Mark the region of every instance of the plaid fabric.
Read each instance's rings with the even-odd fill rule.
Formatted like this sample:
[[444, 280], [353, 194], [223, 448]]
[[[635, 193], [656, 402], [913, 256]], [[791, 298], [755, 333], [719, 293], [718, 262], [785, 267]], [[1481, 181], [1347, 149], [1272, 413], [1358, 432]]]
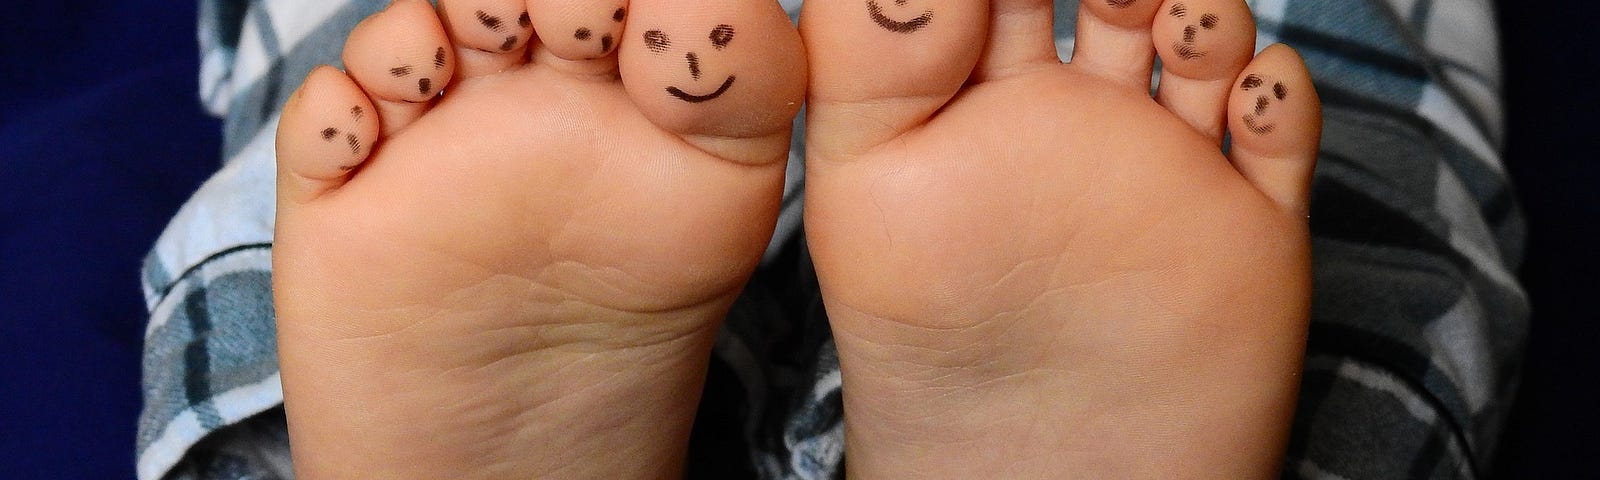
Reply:
[[[1521, 261], [1523, 223], [1499, 155], [1504, 137], [1498, 50], [1491, 4], [1485, 0], [1254, 0], [1262, 47], [1279, 40], [1297, 47], [1310, 65], [1325, 106], [1324, 144], [1313, 199], [1316, 299], [1302, 394], [1284, 474], [1285, 478], [1478, 478], [1484, 476], [1514, 390], [1528, 318], [1528, 302], [1513, 274]], [[145, 262], [143, 284], [151, 315], [144, 354], [145, 400], [138, 439], [138, 478], [274, 479], [291, 477], [276, 361], [270, 278], [276, 109], [314, 65], [337, 62], [344, 35], [382, 2], [339, 0], [203, 0], [200, 24], [202, 99], [227, 122], [224, 166], [178, 213]], [[843, 435], [838, 364], [798, 221], [802, 151], [795, 149], [782, 225], [769, 254], [719, 336], [690, 453], [690, 478], [833, 479], [842, 475]], [[1058, 46], [1070, 55], [1076, 2], [1058, 2]], [[784, 0], [793, 13], [800, 2]]]

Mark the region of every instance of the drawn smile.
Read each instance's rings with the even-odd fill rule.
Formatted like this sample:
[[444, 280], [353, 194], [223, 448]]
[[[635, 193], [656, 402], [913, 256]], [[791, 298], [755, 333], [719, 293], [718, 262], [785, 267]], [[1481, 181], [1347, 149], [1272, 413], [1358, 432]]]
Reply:
[[1263, 125], [1257, 123], [1258, 116], [1251, 114], [1243, 115], [1243, 120], [1249, 130], [1257, 134], [1263, 135], [1271, 133], [1275, 128], [1275, 124], [1267, 124]]
[[676, 87], [667, 87], [666, 91], [671, 95], [681, 100], [692, 103], [701, 103], [719, 98], [731, 88], [735, 82], [737, 77], [730, 75], [716, 91], [706, 95], [696, 95], [690, 94]]
[[[928, 11], [910, 21], [897, 21], [884, 15], [882, 7], [874, 0], [868, 0], [867, 5], [871, 19], [880, 26], [890, 31], [900, 33], [911, 33], [924, 28], [930, 24], [933, 19], [933, 12]], [[903, 4], [904, 0], [900, 0], [896, 2]]]

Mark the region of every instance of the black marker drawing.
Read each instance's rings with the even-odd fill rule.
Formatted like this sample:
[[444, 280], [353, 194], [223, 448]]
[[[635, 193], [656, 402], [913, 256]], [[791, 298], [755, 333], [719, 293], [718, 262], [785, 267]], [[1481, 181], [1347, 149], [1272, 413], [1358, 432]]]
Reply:
[[[1285, 100], [1289, 94], [1288, 89], [1280, 82], [1274, 82], [1271, 96], [1265, 95], [1258, 96], [1253, 113], [1247, 114], [1242, 117], [1247, 129], [1258, 135], [1264, 135], [1272, 133], [1276, 127], [1276, 123], [1264, 123], [1263, 119], [1272, 103], [1274, 98], [1279, 101]], [[1265, 80], [1258, 75], [1252, 74], [1247, 76], [1241, 83], [1240, 88], [1245, 91], [1252, 91], [1265, 86]]]
[[[332, 142], [342, 133], [344, 133], [345, 142], [350, 148], [352, 154], [359, 155], [361, 147], [361, 141], [353, 132], [343, 132], [339, 129], [334, 127], [329, 127], [320, 131], [320, 135], [323, 140], [327, 142]], [[359, 106], [353, 106], [350, 110], [352, 117], [358, 122], [364, 117], [364, 109]], [[342, 169], [347, 170], [354, 167], [341, 167]]]
[[[607, 33], [600, 36], [600, 55], [603, 56], [611, 52], [615, 44], [615, 38], [612, 33]], [[581, 41], [586, 41], [592, 39], [594, 34], [592, 30], [586, 27], [580, 27], [574, 33], [574, 38]], [[612, 19], [614, 22], [621, 23], [626, 19], [627, 13], [626, 8], [619, 8], [613, 12]]]
[[735, 75], [730, 75], [716, 91], [706, 95], [695, 95], [689, 94], [676, 87], [668, 87], [666, 90], [669, 94], [684, 101], [691, 103], [700, 103], [716, 99], [723, 95], [732, 87], [736, 80]]
[[[1220, 17], [1213, 14], [1207, 13], [1202, 15], [1198, 24], [1191, 24], [1184, 27], [1182, 40], [1173, 44], [1173, 51], [1181, 58], [1185, 60], [1195, 60], [1204, 57], [1209, 53], [1198, 48], [1197, 41], [1202, 29], [1207, 30], [1214, 30], [1220, 23]], [[1180, 18], [1187, 18], [1189, 12], [1187, 6], [1182, 3], [1176, 3], [1169, 10], [1168, 14], [1173, 17]]]
[[[391, 75], [398, 78], [408, 77], [417, 72], [416, 68], [410, 64], [391, 68], [388, 70]], [[434, 65], [436, 70], [444, 67], [447, 62], [445, 47], [439, 47], [436, 51], [434, 57]], [[422, 78], [417, 81], [418, 90], [421, 95], [428, 96], [432, 91], [433, 81], [429, 78]], [[360, 113], [352, 111], [359, 119]]]
[[504, 30], [504, 26], [502, 20], [498, 17], [492, 16], [481, 10], [480, 10], [475, 13], [476, 17], [481, 24], [496, 32], [500, 32]]
[[1127, 8], [1137, 2], [1137, 0], [1106, 0], [1108, 5], [1112, 7], [1112, 8], [1123, 9]]
[[[479, 10], [475, 14], [478, 21], [486, 27], [495, 32], [505, 32], [505, 25], [503, 21], [500, 17], [490, 15], [483, 11]], [[508, 35], [499, 47], [500, 51], [509, 51], [515, 48], [520, 39], [518, 35]], [[531, 24], [531, 20], [525, 11], [518, 17], [518, 25], [523, 28], [528, 28]]]
[[729, 43], [733, 40], [735, 33], [733, 27], [726, 25], [719, 25], [712, 30], [709, 37], [715, 49], [721, 50], [727, 47]]
[[[717, 99], [730, 90], [736, 81], [736, 75], [729, 75], [714, 92], [702, 95], [691, 94], [679, 87], [670, 86], [665, 89], [668, 94], [683, 101], [691, 103], [701, 103]], [[736, 34], [734, 26], [723, 24], [713, 28], [708, 36], [709, 40], [714, 50], [724, 50], [731, 44]], [[644, 43], [649, 50], [656, 53], [665, 53], [671, 49], [672, 43], [667, 34], [659, 30], [650, 30], [643, 34]], [[685, 53], [685, 60], [692, 78], [696, 82], [700, 81], [704, 75], [701, 58], [699, 52], [691, 51]]]
[[653, 52], [660, 53], [667, 51], [671, 47], [671, 43], [667, 36], [662, 32], [658, 30], [653, 30], [644, 33], [643, 39], [647, 47]]
[[[932, 11], [926, 11], [920, 15], [908, 21], [897, 21], [884, 14], [882, 6], [875, 0], [868, 0], [866, 4], [870, 18], [881, 27], [892, 32], [909, 34], [921, 30], [930, 24], [934, 16]], [[908, 0], [893, 0], [897, 6], [904, 6]]]

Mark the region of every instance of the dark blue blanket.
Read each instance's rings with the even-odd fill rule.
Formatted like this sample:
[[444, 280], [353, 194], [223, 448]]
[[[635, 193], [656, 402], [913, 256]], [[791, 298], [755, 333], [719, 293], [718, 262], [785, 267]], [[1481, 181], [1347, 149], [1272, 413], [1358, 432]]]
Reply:
[[135, 420], [139, 406], [140, 348], [146, 316], [138, 286], [140, 260], [178, 206], [219, 163], [220, 122], [206, 116], [198, 102], [194, 3], [138, 0], [119, 2], [12, 2], [0, 24], [0, 76], [6, 87], [0, 90], [0, 478], [99, 479], [132, 478]]

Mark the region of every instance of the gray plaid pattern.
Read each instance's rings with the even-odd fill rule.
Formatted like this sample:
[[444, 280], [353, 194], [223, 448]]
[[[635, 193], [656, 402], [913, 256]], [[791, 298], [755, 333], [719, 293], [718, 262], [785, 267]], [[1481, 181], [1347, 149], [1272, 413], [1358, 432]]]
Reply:
[[[1479, 478], [1486, 472], [1514, 388], [1527, 326], [1528, 302], [1513, 273], [1521, 262], [1524, 226], [1498, 153], [1504, 138], [1498, 51], [1491, 4], [1485, 0], [1252, 0], [1261, 30], [1259, 45], [1288, 42], [1305, 55], [1325, 104], [1325, 140], [1315, 186], [1313, 214], [1316, 296], [1302, 396], [1283, 476], [1290, 478]], [[201, 96], [212, 111], [227, 118], [224, 165], [176, 216], [145, 261], [143, 285], [151, 315], [144, 354], [145, 405], [138, 436], [138, 478], [288, 479], [289, 475], [270, 295], [270, 249], [273, 215], [273, 133], [278, 108], [312, 66], [336, 62], [344, 34], [360, 19], [381, 7], [380, 1], [203, 0]], [[691, 476], [815, 479], [841, 476], [843, 448], [838, 366], [798, 222], [802, 151], [796, 148], [783, 224], [765, 263], [733, 310], [717, 343], [702, 422], [732, 421], [738, 442], [692, 440]], [[1058, 46], [1069, 55], [1076, 3], [1059, 1]]]

